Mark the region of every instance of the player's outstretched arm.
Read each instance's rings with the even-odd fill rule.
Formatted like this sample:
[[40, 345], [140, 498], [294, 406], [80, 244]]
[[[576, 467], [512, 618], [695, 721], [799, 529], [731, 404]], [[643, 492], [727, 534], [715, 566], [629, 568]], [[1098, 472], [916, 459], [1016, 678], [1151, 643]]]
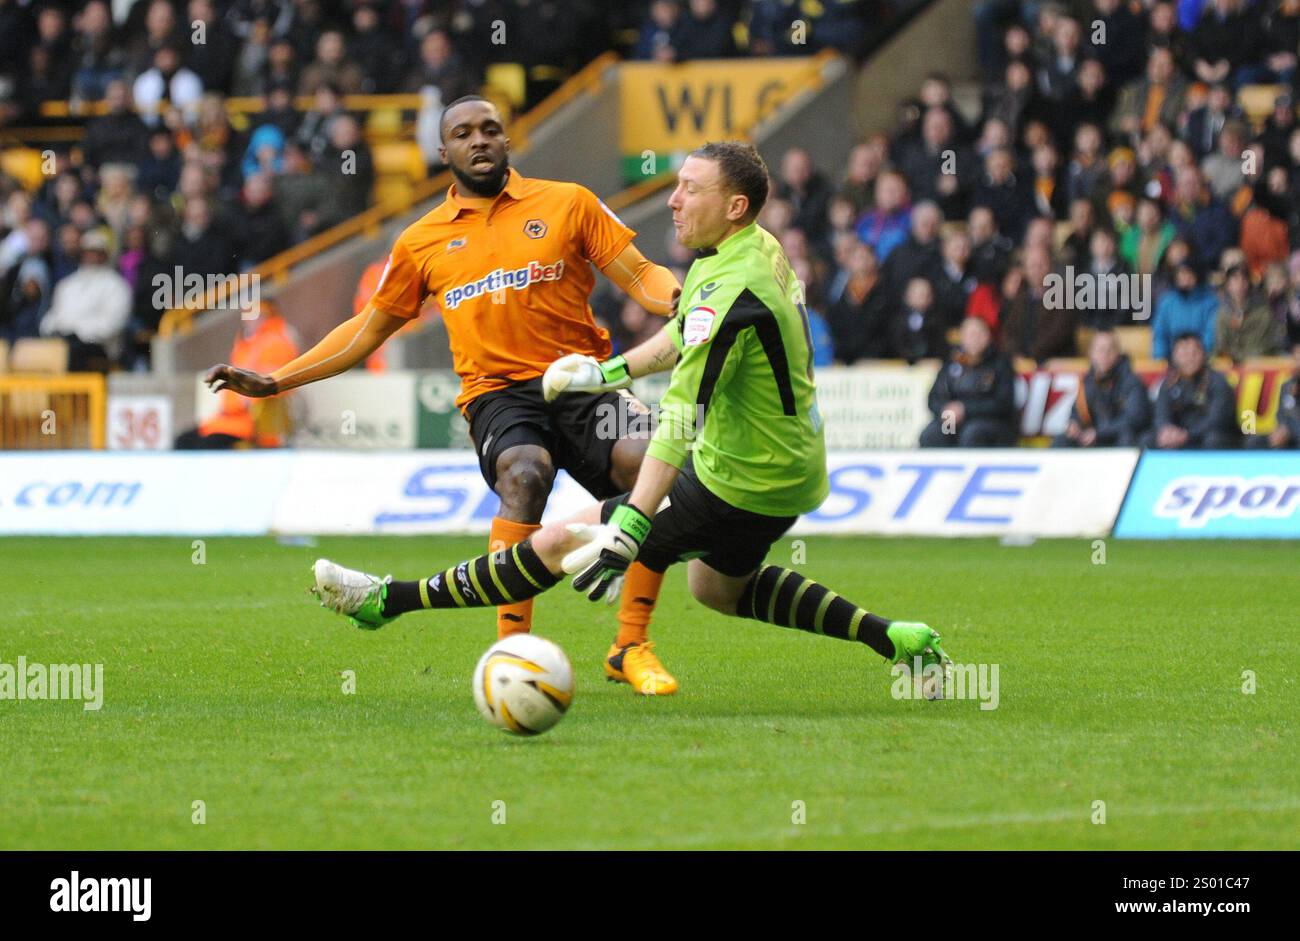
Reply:
[[670, 369], [677, 363], [680, 355], [669, 330], [666, 326], [650, 338], [624, 354], [627, 371], [632, 378], [636, 378]]
[[205, 376], [205, 381], [213, 391], [230, 390], [249, 397], [263, 397], [277, 394], [299, 386], [338, 374], [360, 363], [406, 323], [406, 319], [367, 307], [361, 313], [338, 326], [313, 347], [289, 363], [266, 375], [223, 364], [213, 367]]
[[666, 317], [674, 315], [675, 302], [681, 287], [674, 275], [666, 268], [649, 261], [633, 244], [628, 244], [611, 262], [601, 269], [621, 290], [651, 313]]
[[543, 394], [546, 401], [552, 401], [563, 392], [582, 392], [593, 393], [620, 389], [628, 386], [634, 378], [671, 368], [678, 358], [678, 352], [666, 329], [623, 355], [618, 355], [602, 362], [583, 354], [569, 354], [552, 363], [543, 375]]

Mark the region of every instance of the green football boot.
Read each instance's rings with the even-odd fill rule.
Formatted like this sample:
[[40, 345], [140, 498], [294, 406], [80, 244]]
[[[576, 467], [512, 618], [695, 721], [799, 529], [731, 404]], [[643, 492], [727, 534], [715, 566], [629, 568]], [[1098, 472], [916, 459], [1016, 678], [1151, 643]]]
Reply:
[[943, 688], [946, 689], [952, 674], [952, 660], [941, 646], [939, 633], [922, 622], [892, 622], [886, 632], [896, 649], [891, 664], [905, 663], [911, 671], [918, 656], [921, 660], [922, 676], [931, 665], [938, 665], [942, 672]]
[[386, 617], [383, 612], [391, 575], [383, 579], [362, 572], [349, 569], [325, 559], [318, 559], [313, 566], [315, 584], [310, 591], [320, 600], [320, 605], [345, 616], [354, 627], [374, 631], [397, 618]]

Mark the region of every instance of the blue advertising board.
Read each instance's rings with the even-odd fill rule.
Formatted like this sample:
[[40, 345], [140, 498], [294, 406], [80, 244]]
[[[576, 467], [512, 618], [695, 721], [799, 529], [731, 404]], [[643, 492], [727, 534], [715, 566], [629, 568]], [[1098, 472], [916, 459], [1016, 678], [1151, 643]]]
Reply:
[[1300, 451], [1234, 452], [1171, 452], [1144, 452], [1117, 521], [1115, 536], [1122, 538], [1300, 538]]

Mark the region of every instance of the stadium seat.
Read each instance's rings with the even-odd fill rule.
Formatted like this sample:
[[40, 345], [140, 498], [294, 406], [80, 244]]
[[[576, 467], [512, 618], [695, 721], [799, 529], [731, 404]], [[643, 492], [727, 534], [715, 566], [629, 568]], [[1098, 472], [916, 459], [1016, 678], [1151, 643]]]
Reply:
[[1121, 351], [1133, 361], [1151, 359], [1152, 337], [1150, 328], [1139, 326], [1117, 327], [1115, 331]]
[[1054, 373], [1062, 373], [1069, 372], [1086, 373], [1090, 365], [1086, 358], [1076, 357], [1056, 357], [1046, 361], [1043, 365], [1044, 369]]
[[8, 363], [9, 345], [6, 340], [0, 339], [0, 376], [8, 372]]
[[526, 100], [527, 76], [524, 66], [518, 63], [495, 63], [487, 66], [484, 84], [503, 94], [515, 111], [522, 108]]
[[414, 197], [414, 184], [427, 176], [427, 169], [418, 145], [412, 142], [400, 141], [389, 141], [376, 144], [373, 151], [376, 176], [373, 194], [376, 203], [383, 206], [402, 208], [411, 205]]
[[1075, 337], [1076, 349], [1082, 353], [1086, 353], [1089, 349], [1094, 335], [1096, 331], [1092, 327], [1080, 326], [1076, 328]]
[[1276, 100], [1285, 90], [1285, 86], [1276, 84], [1245, 85], [1238, 91], [1238, 102], [1251, 124], [1257, 128], [1261, 127], [1273, 110]]
[[293, 425], [289, 404], [290, 400], [280, 397], [273, 397], [254, 401], [252, 405], [256, 437], [259, 442], [267, 443], [268, 439], [281, 444], [287, 442], [291, 434]]
[[19, 181], [27, 191], [38, 190], [43, 181], [41, 151], [33, 148], [17, 147], [0, 151], [0, 174], [7, 175]]
[[568, 77], [568, 72], [562, 67], [542, 63], [532, 66], [527, 73], [528, 80], [534, 82], [560, 84]]
[[372, 194], [376, 204], [385, 208], [398, 209], [408, 207], [412, 204], [414, 196], [414, 189], [410, 180], [403, 175], [395, 174], [390, 174], [378, 178], [374, 185]]
[[374, 166], [377, 177], [399, 175], [413, 182], [424, 179], [426, 175], [426, 168], [419, 146], [411, 141], [390, 141], [376, 144], [373, 151]]
[[401, 111], [395, 108], [377, 108], [369, 113], [366, 124], [367, 139], [373, 144], [401, 138], [403, 126]]
[[67, 373], [68, 345], [65, 340], [57, 338], [22, 338], [15, 342], [9, 357], [9, 366], [13, 373], [39, 373], [53, 375], [61, 375]]

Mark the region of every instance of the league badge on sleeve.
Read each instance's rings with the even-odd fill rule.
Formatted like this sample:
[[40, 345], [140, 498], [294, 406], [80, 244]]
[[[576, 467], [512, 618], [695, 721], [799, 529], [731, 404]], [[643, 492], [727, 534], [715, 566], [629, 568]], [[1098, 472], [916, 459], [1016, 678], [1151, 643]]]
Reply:
[[682, 341], [685, 347], [700, 345], [708, 341], [717, 312], [708, 306], [696, 306], [687, 313], [683, 326]]

